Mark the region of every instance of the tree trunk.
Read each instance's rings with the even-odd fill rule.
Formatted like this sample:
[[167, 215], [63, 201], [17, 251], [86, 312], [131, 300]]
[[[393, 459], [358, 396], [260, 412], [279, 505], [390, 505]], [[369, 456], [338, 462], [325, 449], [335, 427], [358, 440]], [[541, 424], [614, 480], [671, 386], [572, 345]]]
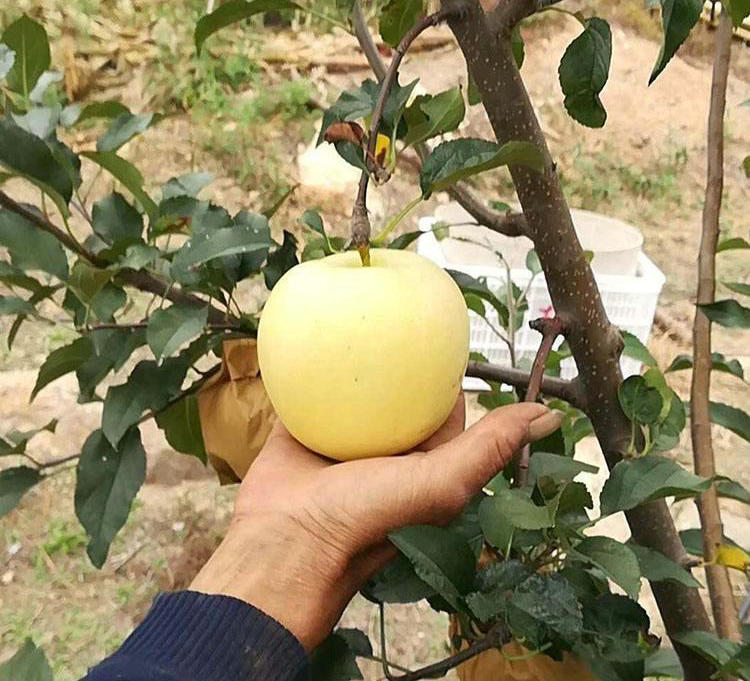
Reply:
[[[545, 156], [545, 168], [542, 174], [518, 165], [509, 169], [528, 224], [528, 231], [542, 264], [556, 313], [566, 324], [566, 335], [578, 368], [582, 389], [589, 399], [588, 412], [609, 466], [614, 466], [626, 451], [630, 436], [630, 426], [619, 405], [617, 391], [622, 379], [619, 363], [622, 341], [618, 331], [608, 320], [591, 270], [578, 240], [550, 153], [514, 59], [509, 38], [493, 34], [488, 27], [485, 15], [478, 3], [469, 2], [462, 14], [448, 22], [462, 50], [498, 141], [522, 140], [534, 143]], [[639, 544], [656, 549], [678, 563], [685, 554], [665, 501], [655, 501], [628, 512], [627, 517], [634, 538]], [[671, 634], [694, 629], [710, 630], [710, 623], [697, 590], [670, 582], [660, 582], [652, 585], [667, 632]], [[714, 671], [711, 665], [684, 646], [674, 644], [685, 671], [685, 681], [706, 681]]]
[[[723, 123], [726, 101], [726, 91], [731, 51], [732, 23], [728, 11], [721, 12], [717, 34], [707, 138], [708, 150], [707, 179], [703, 214], [702, 235], [698, 261], [698, 273], [697, 304], [703, 304], [715, 302], [715, 262], [723, 188]], [[709, 397], [712, 365], [711, 352], [711, 322], [700, 308], [696, 307], [693, 331], [693, 367], [691, 390], [691, 430], [695, 472], [701, 476], [712, 477], [716, 474], [712, 441]], [[727, 567], [712, 564], [723, 538], [723, 530], [716, 488], [712, 486], [697, 500], [703, 533], [703, 549], [706, 566], [706, 575], [717, 633], [722, 637], [739, 641], [741, 637], [738, 615]]]

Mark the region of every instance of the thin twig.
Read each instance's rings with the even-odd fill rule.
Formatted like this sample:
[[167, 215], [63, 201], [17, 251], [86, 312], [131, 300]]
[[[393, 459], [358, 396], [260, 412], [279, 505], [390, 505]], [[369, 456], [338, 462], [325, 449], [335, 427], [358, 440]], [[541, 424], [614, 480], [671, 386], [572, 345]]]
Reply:
[[[148, 327], [148, 322], [136, 322], [132, 323], [99, 323], [80, 328], [78, 331], [82, 333], [100, 330], [119, 329], [140, 329]], [[240, 331], [244, 329], [240, 324], [225, 323], [208, 323], [204, 328], [209, 331], [220, 330], [233, 330]]]
[[[726, 94], [731, 54], [732, 24], [728, 11], [722, 10], [716, 40], [707, 139], [707, 175], [701, 241], [698, 258], [698, 284], [696, 300], [697, 305], [714, 303], [716, 282], [716, 250], [720, 228], [720, 217], [724, 177], [724, 119], [726, 104]], [[723, 638], [737, 641], [741, 640], [740, 624], [732, 587], [727, 568], [716, 563], [716, 553], [723, 540], [723, 528], [716, 488], [712, 486], [696, 500], [702, 525], [703, 556], [706, 563], [706, 576], [717, 634]], [[695, 310], [693, 333], [693, 368], [690, 405], [691, 417], [691, 431], [695, 472], [699, 475], [711, 478], [715, 476], [715, 459], [712, 441], [710, 409], [711, 365], [711, 321], [699, 306]]]
[[[41, 214], [25, 205], [18, 203], [4, 192], [0, 190], [0, 206], [26, 219], [42, 230], [48, 233], [54, 237], [67, 248], [97, 268], [103, 269], [112, 264], [95, 255]], [[168, 299], [173, 302], [202, 307], [206, 306], [206, 301], [197, 296], [175, 288], [159, 277], [145, 271], [121, 270], [117, 276], [122, 282], [142, 291], [152, 293]], [[217, 308], [209, 305], [209, 321], [218, 323], [224, 320], [224, 313]]]
[[376, 176], [381, 170], [377, 165], [375, 154], [377, 138], [387, 99], [398, 78], [398, 69], [405, 54], [412, 43], [421, 33], [448, 18], [456, 9], [451, 7], [441, 9], [417, 21], [402, 38], [395, 50], [391, 62], [384, 75], [377, 100], [372, 114], [365, 159], [367, 170], [363, 170], [352, 214], [351, 232], [352, 243], [359, 251], [365, 266], [369, 261], [369, 248], [370, 226], [367, 214], [367, 192], [370, 172]]
[[[551, 318], [540, 318], [530, 322], [530, 327], [542, 334], [542, 340], [538, 349], [533, 363], [528, 385], [524, 399], [525, 402], [537, 402], [542, 386], [542, 382], [548, 356], [556, 339], [563, 331], [563, 324], [560, 318], [556, 316]], [[521, 488], [526, 486], [528, 479], [529, 462], [531, 453], [529, 443], [522, 448], [518, 461], [514, 485]]]
[[203, 373], [202, 377], [189, 386], [189, 387], [172, 398], [161, 408], [150, 411], [145, 414], [137, 421], [139, 425], [150, 419], [155, 417], [168, 409], [172, 406], [186, 397], [193, 394], [199, 390], [208, 379], [220, 370], [222, 365], [218, 364]]
[[[506, 236], [513, 237], [526, 235], [526, 220], [522, 213], [514, 212], [502, 213], [491, 209], [481, 197], [465, 183], [457, 183], [446, 189], [447, 193], [473, 217], [479, 225]], [[359, 0], [353, 5], [352, 23], [356, 37], [377, 80], [381, 83], [385, 78], [387, 69], [378, 51], [377, 46], [367, 26]], [[415, 149], [421, 164], [431, 151], [425, 142], [415, 145]]]

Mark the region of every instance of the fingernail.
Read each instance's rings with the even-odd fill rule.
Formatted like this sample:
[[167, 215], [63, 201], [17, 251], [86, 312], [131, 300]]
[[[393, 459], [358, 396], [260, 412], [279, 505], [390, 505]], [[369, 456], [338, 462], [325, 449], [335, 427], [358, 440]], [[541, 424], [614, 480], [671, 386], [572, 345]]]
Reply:
[[529, 442], [534, 442], [543, 438], [555, 432], [561, 425], [564, 419], [565, 415], [561, 410], [550, 410], [530, 422], [529, 427]]

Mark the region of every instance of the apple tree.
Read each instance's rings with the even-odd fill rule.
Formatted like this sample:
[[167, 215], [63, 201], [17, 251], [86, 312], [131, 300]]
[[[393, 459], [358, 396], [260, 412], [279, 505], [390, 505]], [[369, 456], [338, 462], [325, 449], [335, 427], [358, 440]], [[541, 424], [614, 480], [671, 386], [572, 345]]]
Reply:
[[[139, 425], [152, 417], [176, 450], [206, 459], [194, 395], [216, 368], [224, 340], [255, 337], [258, 318], [235, 303], [236, 286], [252, 277], [271, 290], [283, 273], [302, 260], [356, 248], [366, 268], [372, 247], [407, 248], [419, 233], [391, 234], [409, 210], [434, 193], [446, 191], [477, 219], [478, 229], [532, 238], [529, 268], [546, 276], [555, 316], [534, 322], [542, 340], [531, 371], [491, 364], [474, 355], [466, 373], [488, 380], [493, 390], [481, 399], [488, 409], [511, 401], [544, 399], [567, 414], [561, 432], [525, 451], [448, 527], [407, 527], [391, 536], [400, 556], [370, 580], [362, 593], [381, 607], [422, 599], [451, 615], [454, 654], [425, 668], [395, 675], [382, 638], [378, 655], [363, 632], [338, 629], [312, 657], [316, 679], [355, 679], [357, 656], [381, 660], [388, 679], [432, 678], [513, 641], [523, 646], [524, 655], [575, 659], [600, 681], [628, 681], [679, 670], [687, 681], [702, 681], [718, 673], [750, 678], [747, 644], [738, 640], [739, 623], [719, 551], [729, 540], [715, 534], [719, 495], [750, 502], [750, 493], [734, 481], [716, 477], [706, 427], [712, 421], [750, 440], [749, 416], [729, 405], [706, 402], [711, 368], [743, 377], [737, 362], [710, 353], [710, 322], [747, 329], [749, 310], [735, 299], [715, 301], [713, 288], [699, 292], [695, 357], [678, 359], [663, 372], [642, 344], [609, 324], [587, 257], [578, 242], [553, 161], [520, 74], [523, 21], [558, 4], [557, 0], [502, 0], [485, 9], [477, 0], [445, 0], [432, 12], [422, 0], [390, 0], [380, 12], [378, 30], [394, 54], [384, 65], [356, 1], [337, 3], [371, 64], [375, 77], [341, 94], [323, 115], [320, 143], [332, 144], [345, 160], [361, 170], [348, 240], [327, 234], [323, 217], [309, 210], [300, 218], [310, 231], [304, 246], [288, 231], [273, 239], [271, 225], [276, 207], [249, 207], [235, 214], [197, 195], [210, 179], [205, 173], [182, 174], [155, 188], [119, 150], [161, 120], [158, 113], [134, 113], [117, 101], [70, 103], [57, 93], [45, 28], [24, 14], [5, 27], [0, 38], [0, 178], [1, 314], [12, 317], [8, 346], [29, 321], [72, 328], [74, 340], [49, 354], [40, 367], [32, 398], [58, 377], [75, 372], [81, 402], [102, 402], [101, 424], [76, 455], [75, 511], [88, 536], [87, 556], [101, 567], [146, 474]], [[574, 13], [581, 32], [564, 53], [558, 71], [567, 113], [584, 126], [603, 127], [608, 116], [599, 96], [608, 79], [612, 42], [606, 18]], [[444, 21], [451, 28], [467, 64], [470, 86], [412, 98], [415, 83], [399, 82], [400, 62], [417, 35]], [[0, 455], [13, 462], [0, 471], [0, 514], [70, 460], [40, 461], [33, 454], [35, 432], [8, 432], [0, 442]], [[407, 147], [421, 158], [416, 199], [372, 233], [367, 191], [388, 181]], [[482, 316], [492, 310], [512, 336], [526, 295], [508, 282], [502, 296], [484, 281], [453, 272], [469, 307]], [[230, 0], [199, 20], [194, 33], [198, 53], [215, 31], [264, 11], [306, 11], [301, 5], [283, 0]], [[650, 79], [656, 79], [699, 20], [701, 0], [661, 0], [664, 40]], [[676, 446], [687, 421], [686, 408], [665, 375], [695, 366], [697, 387], [691, 404], [698, 476], [664, 455]], [[712, 116], [715, 131], [721, 129], [731, 28], [750, 13], [748, 2], [731, 0], [718, 34]], [[594, 518], [591, 493], [575, 476], [591, 467], [574, 459], [576, 443], [593, 429], [611, 469]], [[498, 166], [508, 166], [523, 211], [498, 210], [466, 184], [466, 179]], [[660, 654], [645, 610], [637, 603], [642, 578], [649, 580], [679, 663]], [[704, 534], [677, 534], [665, 497], [700, 498]], [[469, 105], [484, 106], [497, 139], [463, 139], [453, 136]], [[114, 177], [119, 189], [91, 204], [81, 181], [84, 164]], [[585, 533], [601, 519], [624, 511], [633, 535], [627, 543]], [[714, 176], [702, 262], [708, 268], [715, 255], [721, 191]], [[689, 568], [707, 561], [716, 630], [712, 626]], [[623, 380], [618, 360], [624, 349], [645, 363], [645, 373]], [[75, 148], [72, 132], [95, 124], [101, 131], [94, 148]], [[565, 351], [575, 359], [579, 376], [567, 381], [555, 374]], [[27, 646], [17, 658], [44, 665], [40, 651]], [[73, 210], [83, 218], [85, 234], [69, 225]], [[37, 201], [13, 198], [20, 186]], [[741, 239], [718, 248], [748, 248]], [[563, 335], [564, 350], [552, 350], [553, 341]], [[711, 168], [721, 175], [720, 155]]]

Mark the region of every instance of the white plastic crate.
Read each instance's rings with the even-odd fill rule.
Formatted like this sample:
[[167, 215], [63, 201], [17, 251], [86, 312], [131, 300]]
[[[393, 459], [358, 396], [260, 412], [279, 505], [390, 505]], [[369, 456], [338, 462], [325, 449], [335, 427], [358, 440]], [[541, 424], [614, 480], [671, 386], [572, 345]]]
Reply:
[[[626, 276], [594, 273], [605, 309], [612, 323], [636, 336], [645, 344], [648, 340], [659, 296], [665, 281], [664, 275], [645, 254], [639, 253], [636, 276]], [[442, 245], [432, 230], [437, 218], [425, 217], [418, 223], [423, 233], [417, 241], [417, 252], [444, 268], [463, 272], [477, 278], [484, 278], [490, 289], [497, 290], [505, 284], [506, 270], [502, 265], [470, 264], [449, 261]], [[530, 363], [535, 355], [541, 338], [539, 333], [529, 328], [528, 321], [552, 313], [551, 301], [544, 276], [540, 274], [534, 280], [527, 295], [528, 307], [521, 327], [515, 335], [516, 361]], [[510, 365], [510, 353], [504, 342], [499, 339], [480, 316], [470, 311], [470, 348], [486, 356], [491, 363]], [[511, 269], [511, 278], [518, 287], [525, 288], [531, 277], [531, 271], [524, 269]], [[620, 364], [626, 377], [640, 372], [641, 363], [629, 357], [623, 357]], [[562, 361], [561, 374], [563, 378], [571, 378], [578, 373], [573, 358]], [[468, 390], [481, 390], [488, 386], [479, 379], [465, 378], [463, 387]], [[488, 305], [486, 317], [495, 326], [499, 325], [497, 313]]]

